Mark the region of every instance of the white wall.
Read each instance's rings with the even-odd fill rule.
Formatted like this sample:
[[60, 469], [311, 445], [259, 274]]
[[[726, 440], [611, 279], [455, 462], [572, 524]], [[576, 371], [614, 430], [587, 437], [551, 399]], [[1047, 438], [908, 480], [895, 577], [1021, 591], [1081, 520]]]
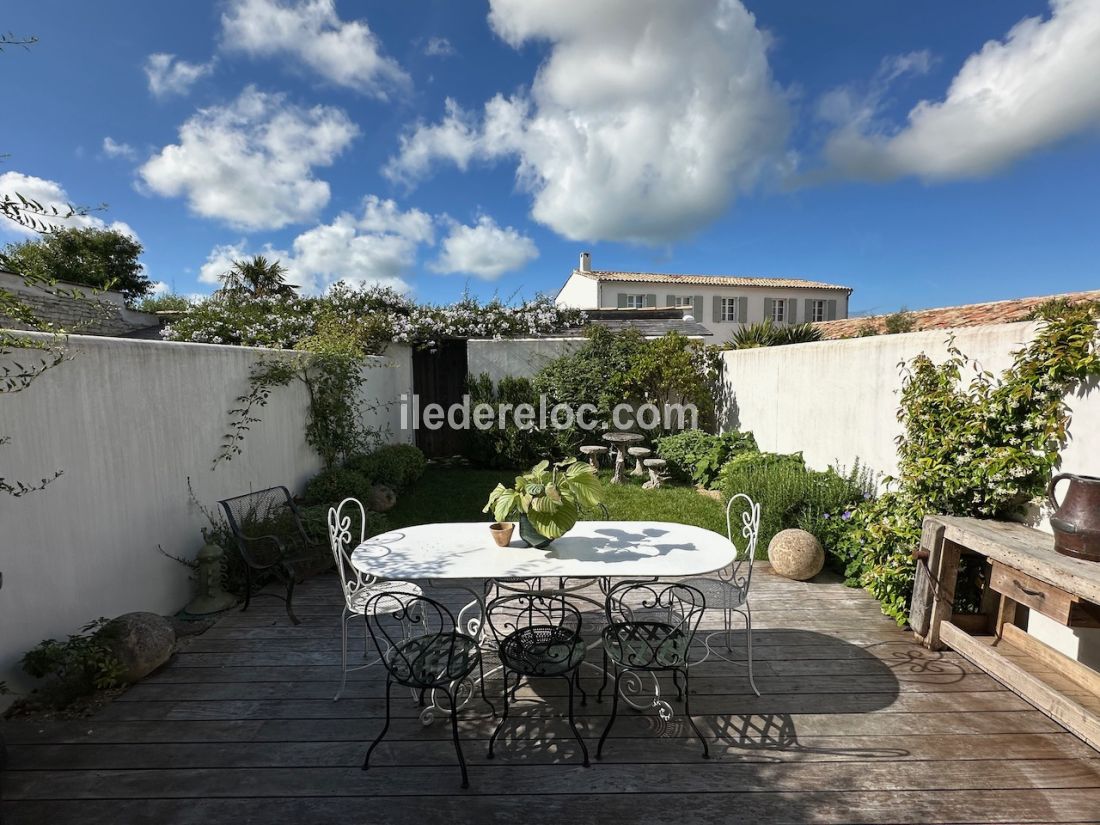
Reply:
[[[753, 431], [761, 450], [776, 452], [802, 452], [810, 466], [822, 469], [835, 464], [850, 468], [856, 459], [880, 473], [895, 474], [897, 469], [895, 438], [903, 431], [896, 417], [901, 381], [898, 365], [925, 351], [935, 362], [946, 359], [946, 329], [728, 352], [723, 355], [726, 391], [729, 397], [723, 426]], [[1012, 353], [1031, 339], [1038, 325], [1032, 322], [954, 329], [956, 343], [961, 351], [997, 376], [1012, 363]], [[1100, 472], [1100, 390], [1067, 400], [1072, 410], [1071, 439], [1062, 456], [1060, 471], [1096, 475]], [[1077, 656], [1095, 666], [1100, 665], [1100, 631], [1073, 631], [1032, 615], [1028, 630], [1069, 655]], [[1037, 526], [1048, 530], [1044, 519]]]
[[469, 340], [467, 345], [468, 373], [475, 376], [487, 373], [495, 382], [506, 376], [517, 377], [531, 377], [549, 362], [563, 355], [573, 353], [587, 341], [583, 338], [544, 338], [538, 339]]
[[[18, 499], [0, 495], [0, 567], [5, 579], [0, 594], [0, 679], [19, 687], [18, 657], [44, 637], [64, 637], [91, 619], [138, 610], [172, 614], [192, 597], [187, 569], [157, 552], [157, 544], [173, 555], [192, 558], [202, 544], [200, 529], [207, 523], [188, 496], [188, 475], [200, 502], [213, 510], [219, 498], [283, 483], [296, 493], [320, 463], [303, 438], [307, 401], [302, 384], [276, 389], [244, 443], [243, 456], [210, 469], [236, 398], [246, 391], [250, 366], [268, 351], [235, 347], [72, 336], [69, 343], [75, 359], [50, 370], [24, 392], [0, 396], [0, 432], [12, 441], [0, 448], [1, 476], [33, 480], [63, 468], [64, 475], [45, 489]], [[399, 440], [397, 405], [388, 402], [411, 389], [411, 351], [395, 346], [366, 371], [365, 400], [387, 403], [370, 415], [369, 423], [387, 428]]]
[[597, 281], [593, 278], [585, 276], [574, 270], [556, 296], [555, 303], [560, 306], [583, 309], [599, 308], [599, 286]]

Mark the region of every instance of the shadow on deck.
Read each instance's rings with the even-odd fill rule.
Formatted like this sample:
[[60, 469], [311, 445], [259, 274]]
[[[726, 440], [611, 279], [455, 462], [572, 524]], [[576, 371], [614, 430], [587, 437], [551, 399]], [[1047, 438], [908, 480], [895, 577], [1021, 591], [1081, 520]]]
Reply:
[[[335, 580], [323, 576], [304, 585], [296, 601], [302, 625], [291, 628], [278, 600], [258, 599], [247, 613], [230, 613], [204, 635], [189, 640], [168, 666], [84, 721], [4, 723], [10, 754], [2, 811], [4, 824], [210, 825], [214, 823], [420, 823], [757, 822], [1085, 822], [1100, 816], [1100, 764], [1097, 753], [957, 655], [926, 651], [881, 614], [873, 600], [826, 575], [811, 583], [786, 581], [761, 570], [753, 581], [754, 655], [760, 698], [750, 692], [742, 663], [710, 660], [694, 669], [690, 683], [693, 716], [710, 740], [712, 759], [704, 762], [689, 724], [679, 715], [666, 722], [654, 712], [621, 712], [602, 761], [585, 770], [564, 717], [565, 685], [559, 679], [522, 686], [492, 762], [484, 754], [495, 723], [483, 702], [472, 702], [460, 714], [472, 788], [461, 791], [448, 724], [421, 725], [417, 703], [395, 690], [394, 721], [367, 774], [358, 769], [367, 744], [379, 730], [384, 710], [384, 674], [375, 668], [351, 674], [342, 700], [331, 701], [339, 681], [339, 597]], [[600, 678], [586, 671], [587, 706], [578, 708], [578, 725], [593, 750], [611, 707], [592, 700]], [[732, 658], [744, 658], [743, 635], [737, 633]], [[705, 627], [720, 627], [721, 617], [708, 614]]]

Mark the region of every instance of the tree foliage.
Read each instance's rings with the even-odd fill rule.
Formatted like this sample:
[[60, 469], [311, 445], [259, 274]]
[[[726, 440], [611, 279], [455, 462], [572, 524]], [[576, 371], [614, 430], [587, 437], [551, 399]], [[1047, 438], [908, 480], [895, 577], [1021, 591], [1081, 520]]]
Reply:
[[823, 336], [822, 331], [811, 323], [788, 325], [776, 325], [771, 320], [742, 326], [730, 338], [730, 349], [744, 349], [813, 342], [821, 340]]
[[0, 254], [0, 267], [42, 283], [60, 280], [97, 289], [108, 289], [121, 292], [129, 302], [148, 294], [152, 286], [139, 259], [143, 249], [142, 245], [129, 235], [107, 228], [57, 228], [39, 238], [7, 245]]
[[288, 297], [296, 294], [297, 285], [286, 283], [286, 270], [279, 260], [269, 261], [264, 255], [256, 255], [249, 259], [235, 260], [229, 270], [221, 276], [222, 285], [220, 291], [223, 295], [246, 296], [254, 298], [277, 297]]

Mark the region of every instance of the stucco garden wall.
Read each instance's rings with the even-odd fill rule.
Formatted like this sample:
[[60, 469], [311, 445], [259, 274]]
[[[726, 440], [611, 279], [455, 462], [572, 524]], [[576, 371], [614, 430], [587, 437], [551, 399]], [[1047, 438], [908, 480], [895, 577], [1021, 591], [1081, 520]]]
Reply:
[[[229, 420], [228, 411], [246, 390], [250, 366], [267, 351], [234, 347], [74, 336], [69, 339], [73, 359], [47, 372], [24, 392], [0, 396], [0, 434], [12, 439], [0, 448], [0, 476], [34, 482], [60, 468], [65, 473], [44, 490], [19, 498], [0, 495], [0, 677], [19, 687], [18, 658], [44, 637], [64, 637], [91, 619], [137, 610], [171, 613], [182, 607], [192, 595], [188, 569], [158, 553], [157, 546], [176, 556], [192, 558], [202, 544], [200, 530], [207, 522], [188, 496], [188, 476], [199, 501], [213, 510], [218, 499], [281, 483], [295, 492], [319, 467], [319, 460], [303, 439], [307, 398], [300, 382], [275, 390], [245, 441], [242, 455], [212, 471], [212, 462]], [[411, 390], [411, 353], [407, 347], [394, 347], [366, 370], [365, 401], [374, 408], [366, 422], [387, 432], [388, 441], [409, 440], [398, 428], [397, 396]]]
[[[753, 431], [761, 450], [787, 453], [801, 450], [808, 464], [821, 470], [833, 464], [851, 468], [856, 459], [880, 473], [893, 474], [897, 468], [895, 439], [903, 431], [897, 419], [901, 381], [898, 365], [923, 352], [938, 362], [946, 358], [948, 331], [941, 330], [727, 352], [724, 356], [724, 382], [729, 401], [722, 417], [724, 427]], [[996, 375], [1012, 364], [1012, 352], [1022, 347], [1033, 335], [1037, 325], [1033, 321], [954, 330], [955, 342], [962, 352]], [[1066, 398], [1072, 410], [1071, 441], [1062, 453], [1061, 472], [1100, 475], [1100, 391], [1094, 390], [1079, 397]], [[1067, 653], [1100, 666], [1100, 631], [1079, 631], [1077, 635], [1033, 612], [1027, 629]], [[1048, 529], [1044, 518], [1038, 522], [1039, 529]]]

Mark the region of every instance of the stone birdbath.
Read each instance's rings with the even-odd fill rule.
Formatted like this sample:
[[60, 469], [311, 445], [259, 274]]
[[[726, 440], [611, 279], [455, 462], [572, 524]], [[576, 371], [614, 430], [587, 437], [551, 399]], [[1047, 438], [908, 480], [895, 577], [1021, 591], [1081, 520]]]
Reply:
[[644, 489], [658, 489], [662, 486], [662, 482], [665, 478], [664, 472], [667, 463], [666, 460], [658, 458], [650, 458], [644, 460], [644, 464], [649, 472], [650, 479], [642, 485]]
[[599, 470], [600, 456], [608, 452], [608, 447], [600, 445], [586, 445], [579, 448], [581, 453], [587, 457], [588, 462], [595, 470]]
[[646, 447], [638, 446], [632, 446], [627, 449], [628, 455], [634, 458], [636, 463], [634, 469], [629, 473], [633, 476], [645, 476], [645, 471], [643, 464], [643, 460], [649, 458], [652, 454], [652, 450]]
[[635, 445], [644, 440], [642, 434], [626, 432], [608, 432], [601, 437], [615, 448], [615, 462], [614, 473], [610, 483], [615, 484], [623, 484], [626, 456], [626, 449], [628, 445]]

